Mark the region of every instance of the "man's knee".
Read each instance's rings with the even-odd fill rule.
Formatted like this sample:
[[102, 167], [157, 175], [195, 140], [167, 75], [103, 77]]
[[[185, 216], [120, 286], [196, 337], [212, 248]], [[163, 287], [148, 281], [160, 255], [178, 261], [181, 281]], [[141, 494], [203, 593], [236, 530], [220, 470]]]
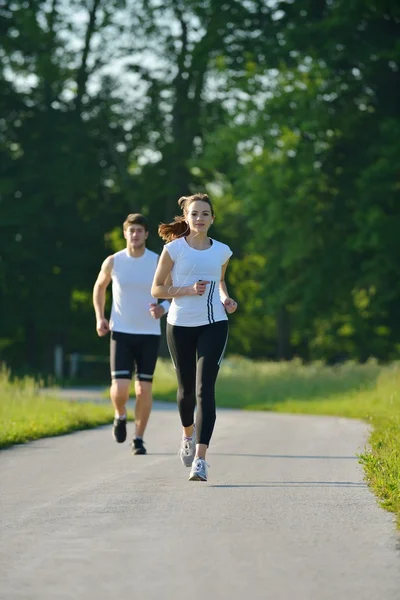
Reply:
[[129, 393], [130, 385], [131, 381], [128, 379], [113, 379], [111, 385], [111, 394], [119, 398], [129, 398]]
[[149, 381], [136, 380], [135, 383], [135, 389], [136, 397], [147, 397], [151, 396], [152, 392], [152, 383], [153, 382]]

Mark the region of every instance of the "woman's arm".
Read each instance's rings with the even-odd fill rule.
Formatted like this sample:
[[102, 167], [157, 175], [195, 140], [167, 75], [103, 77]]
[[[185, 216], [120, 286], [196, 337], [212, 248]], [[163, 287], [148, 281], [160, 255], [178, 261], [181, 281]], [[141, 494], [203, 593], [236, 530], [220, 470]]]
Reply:
[[156, 298], [168, 298], [180, 297], [190, 295], [203, 295], [209, 281], [200, 281], [190, 286], [171, 286], [171, 273], [174, 263], [171, 258], [166, 249], [162, 251], [154, 277], [151, 292], [152, 296]]
[[222, 266], [221, 275], [221, 279], [219, 285], [220, 297], [223, 304], [225, 308], [228, 313], [232, 313], [236, 311], [237, 307], [237, 303], [233, 299], [229, 297], [225, 280], [225, 275], [229, 260]]

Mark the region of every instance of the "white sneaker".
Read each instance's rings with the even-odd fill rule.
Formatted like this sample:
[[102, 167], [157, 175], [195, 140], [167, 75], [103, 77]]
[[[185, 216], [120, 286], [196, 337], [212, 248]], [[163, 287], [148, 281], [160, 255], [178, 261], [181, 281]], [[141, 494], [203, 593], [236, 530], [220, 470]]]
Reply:
[[191, 438], [187, 438], [184, 436], [182, 436], [181, 445], [178, 454], [180, 457], [182, 464], [187, 467], [191, 467], [195, 456], [196, 450], [196, 436], [194, 428], [193, 433]]
[[209, 465], [204, 459], [200, 458], [195, 458], [193, 461], [189, 478], [190, 481], [207, 481], [208, 469]]

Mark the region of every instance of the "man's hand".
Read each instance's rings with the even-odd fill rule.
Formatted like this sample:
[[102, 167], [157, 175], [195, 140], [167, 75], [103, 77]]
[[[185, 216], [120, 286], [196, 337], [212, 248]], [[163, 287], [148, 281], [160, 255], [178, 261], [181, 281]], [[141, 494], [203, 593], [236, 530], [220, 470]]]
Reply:
[[107, 319], [103, 318], [102, 319], [98, 319], [96, 323], [96, 328], [97, 334], [101, 337], [105, 336], [110, 331], [109, 327], [109, 323]]
[[228, 298], [225, 299], [224, 304], [224, 305], [226, 312], [231, 313], [235, 312], [237, 308], [237, 304], [233, 299], [228, 297]]
[[149, 310], [151, 315], [154, 319], [159, 319], [163, 316], [165, 312], [164, 307], [159, 304], [152, 303], [148, 306], [150, 306]]

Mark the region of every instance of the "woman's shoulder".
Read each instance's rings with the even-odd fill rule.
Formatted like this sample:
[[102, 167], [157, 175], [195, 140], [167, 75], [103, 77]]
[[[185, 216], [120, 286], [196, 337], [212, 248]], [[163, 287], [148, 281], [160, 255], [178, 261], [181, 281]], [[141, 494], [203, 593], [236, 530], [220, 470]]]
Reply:
[[212, 237], [213, 245], [214, 245], [218, 248], [222, 250], [231, 250], [229, 246], [228, 245], [213, 238]]
[[165, 244], [165, 246], [167, 249], [176, 247], [182, 244], [183, 238], [177, 238]]
[[213, 243], [213, 247], [214, 245], [217, 251], [218, 250], [223, 259], [223, 263], [231, 257], [233, 253], [231, 249], [228, 245], [213, 238], [212, 239]]
[[182, 240], [183, 242], [185, 238], [179, 237], [181, 238], [176, 238], [170, 242], [168, 242], [164, 245], [168, 246], [166, 247], [171, 246], [176, 246], [182, 243]]
[[177, 238], [165, 244], [164, 248], [165, 248], [171, 259], [175, 262], [179, 256], [181, 256], [183, 252], [182, 242], [184, 241], [183, 238]]

